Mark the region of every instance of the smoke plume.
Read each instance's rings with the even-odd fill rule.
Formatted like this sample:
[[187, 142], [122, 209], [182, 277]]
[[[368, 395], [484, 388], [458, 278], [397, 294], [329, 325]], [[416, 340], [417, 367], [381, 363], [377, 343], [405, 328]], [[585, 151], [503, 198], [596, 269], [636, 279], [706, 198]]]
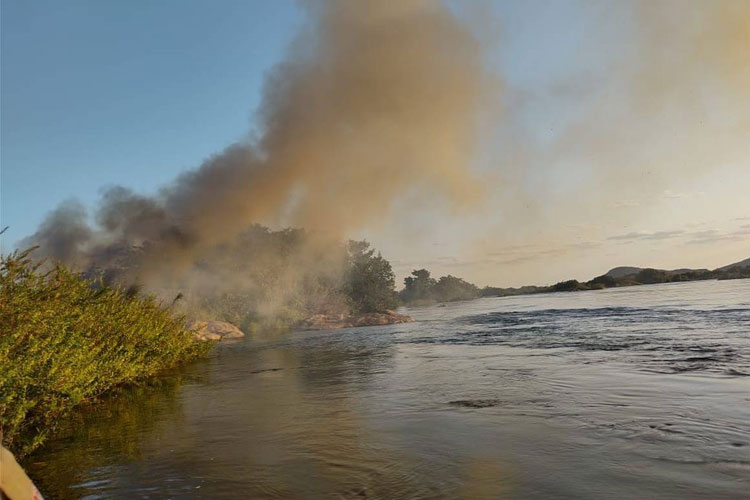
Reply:
[[[233, 144], [182, 176], [155, 196], [143, 196], [119, 187], [106, 191], [91, 224], [83, 208], [69, 203], [56, 209], [27, 243], [40, 243], [42, 252], [80, 267], [110, 269], [123, 260], [123, 249], [140, 248], [128, 278], [152, 286], [174, 286], [220, 245], [230, 244], [253, 223], [306, 228], [339, 239], [365, 228], [372, 237], [391, 213], [411, 215], [404, 226], [383, 230], [393, 255], [411, 262], [440, 258], [441, 246], [450, 247], [451, 258], [475, 260], [461, 275], [473, 281], [504, 280], [521, 265], [486, 258], [497, 249], [511, 245], [562, 248], [571, 258], [557, 261], [561, 277], [569, 275], [573, 265], [590, 274], [591, 262], [571, 247], [568, 224], [590, 227], [574, 236], [584, 242], [604, 243], [614, 227], [639, 227], [641, 219], [652, 226], [669, 213], [655, 214], [661, 194], [702, 178], [725, 165], [746, 165], [750, 127], [750, 2], [743, 0], [687, 0], [571, 2], [586, 20], [581, 38], [581, 56], [564, 61], [566, 70], [516, 88], [498, 88], [476, 33], [438, 0], [366, 1], [312, 1], [305, 6], [307, 19], [282, 62], [268, 74], [253, 139]], [[434, 214], [413, 217], [406, 201], [415, 193], [429, 196], [448, 211], [463, 209], [482, 199], [484, 211], [468, 221], [454, 219], [435, 224]], [[484, 161], [497, 181], [480, 189], [471, 167]], [[490, 112], [496, 121], [478, 131], [482, 116], [501, 94], [502, 114]], [[556, 264], [548, 260], [526, 268], [533, 276], [516, 279], [518, 285]], [[531, 18], [550, 6], [540, 1], [525, 10]], [[446, 274], [457, 271], [436, 265], [433, 271]]]
[[606, 195], [627, 189], [653, 194], [660, 192], [677, 178], [704, 174], [725, 164], [745, 159], [750, 127], [750, 3], [743, 0], [721, 0], [713, 2], [670, 0], [634, 2], [630, 28], [600, 88], [582, 111], [580, 118], [567, 129], [551, 152], [551, 157], [562, 157], [571, 163], [591, 164], [593, 186], [586, 184], [585, 189], [598, 188]]
[[483, 105], [487, 81], [477, 40], [441, 3], [428, 0], [392, 2], [354, 2], [335, 0], [306, 5], [308, 20], [284, 59], [268, 76], [259, 115], [258, 139], [234, 144], [205, 161], [199, 168], [185, 173], [155, 196], [142, 196], [119, 186], [106, 191], [90, 227], [82, 207], [69, 204], [59, 207], [25, 243], [38, 243], [45, 254], [80, 267], [109, 267], [126, 247], [139, 246], [138, 280], [160, 284], [176, 278], [217, 244], [230, 241], [256, 221], [303, 227], [337, 237], [382, 219], [396, 198], [417, 188], [440, 196], [446, 206], [457, 208], [475, 200], [479, 191], [469, 169], [475, 146], [476, 115]]

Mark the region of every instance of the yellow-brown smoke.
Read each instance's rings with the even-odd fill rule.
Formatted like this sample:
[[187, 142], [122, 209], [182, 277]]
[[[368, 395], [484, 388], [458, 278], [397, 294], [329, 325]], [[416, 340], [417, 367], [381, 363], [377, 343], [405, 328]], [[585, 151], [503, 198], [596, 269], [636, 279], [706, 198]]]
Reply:
[[149, 243], [141, 274], [168, 273], [189, 266], [207, 249], [230, 239], [256, 221], [303, 227], [337, 236], [384, 219], [394, 199], [417, 189], [432, 193], [451, 209], [475, 201], [479, 191], [469, 169], [476, 144], [476, 114], [483, 106], [487, 80], [478, 42], [442, 3], [426, 0], [390, 2], [353, 2], [334, 0], [307, 5], [308, 19], [286, 57], [267, 77], [261, 109], [259, 140], [229, 146], [195, 170], [187, 172], [155, 197], [141, 196], [119, 187], [105, 193], [93, 227], [89, 227], [79, 207], [64, 206], [55, 211], [30, 241], [40, 243], [47, 254], [82, 265], [104, 265], [119, 248]]
[[[84, 266], [94, 264], [106, 267], [120, 248], [149, 243], [141, 267], [145, 276], [180, 274], [219, 242], [230, 241], [253, 222], [301, 226], [337, 237], [386, 221], [395, 203], [416, 191], [430, 195], [448, 210], [471, 206], [486, 190], [494, 195], [490, 224], [501, 218], [503, 227], [482, 232], [498, 235], [485, 245], [469, 242], [481, 252], [508, 243], [509, 234], [549, 234], [565, 223], [581, 221], [604, 227], [631, 221], [595, 219], [597, 212], [606, 212], [613, 201], [658, 196], [674, 179], [707, 173], [719, 165], [746, 160], [750, 135], [750, 3], [746, 0], [645, 0], [628, 4], [611, 2], [602, 16], [600, 30], [620, 32], [621, 38], [593, 34], [585, 40], [606, 39], [599, 50], [607, 56], [606, 70], [590, 79], [587, 73], [553, 85], [567, 90], [554, 99], [574, 101], [575, 117], [562, 125], [553, 139], [543, 144], [523, 133], [525, 102], [506, 102], [501, 126], [511, 137], [495, 161], [504, 185], [479, 188], [471, 169], [478, 143], [478, 115], [493, 104], [499, 89], [483, 63], [482, 46], [466, 24], [458, 21], [442, 3], [432, 0], [356, 2], [335, 0], [307, 4], [307, 20], [285, 58], [268, 76], [260, 109], [258, 139], [231, 145], [151, 198], [117, 188], [106, 193], [92, 227], [79, 207], [65, 205], [56, 210], [32, 238], [49, 254]], [[572, 167], [576, 185], [561, 193], [527, 177], [564, 178]], [[517, 90], [503, 95], [535, 99]]]
[[741, 157], [750, 137], [750, 2], [743, 0], [721, 0], [706, 2], [699, 0], [643, 0], [634, 5], [633, 20], [620, 57], [614, 58], [612, 68], [599, 97], [559, 144], [558, 154], [574, 153], [576, 159], [594, 163], [594, 181], [603, 187], [616, 185], [619, 191], [629, 187], [646, 188], [645, 192], [663, 189], [680, 176], [702, 174]]

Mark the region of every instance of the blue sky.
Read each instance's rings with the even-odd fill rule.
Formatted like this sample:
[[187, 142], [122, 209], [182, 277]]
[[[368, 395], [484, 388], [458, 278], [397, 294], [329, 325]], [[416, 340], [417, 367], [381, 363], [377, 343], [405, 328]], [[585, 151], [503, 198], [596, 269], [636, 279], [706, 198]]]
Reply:
[[[488, 127], [476, 169], [489, 175], [490, 199], [481, 211], [454, 219], [416, 213], [411, 222], [402, 221], [362, 232], [392, 260], [400, 276], [414, 267], [430, 266], [437, 273], [459, 274], [482, 284], [515, 285], [576, 277], [585, 279], [616, 265], [711, 267], [750, 256], [750, 202], [743, 194], [750, 190], [750, 159], [737, 124], [750, 123], [748, 91], [724, 98], [723, 89], [698, 106], [693, 102], [705, 68], [687, 74], [658, 110], [633, 110], [629, 78], [639, 73], [621, 62], [639, 46], [652, 47], [628, 4], [616, 1], [451, 2], [447, 2], [458, 17], [475, 26], [488, 65], [502, 78], [502, 104], [509, 110], [499, 122]], [[303, 21], [304, 11], [292, 0], [43, 1], [2, 0], [2, 130], [0, 174], [0, 224], [11, 227], [2, 238], [4, 251], [35, 229], [48, 211], [72, 197], [94, 207], [102, 188], [117, 183], [149, 194], [251, 131], [266, 72], [279, 62]], [[661, 1], [669, 19], [700, 12], [707, 3]], [[683, 50], [685, 33], [677, 32], [663, 51]], [[646, 162], [655, 173], [646, 183], [634, 174]], [[416, 225], [429, 226], [416, 241], [403, 239]], [[691, 125], [705, 115], [718, 125]]]
[[[73, 196], [87, 204], [94, 204], [102, 187], [118, 183], [142, 191], [152, 191], [249, 132], [261, 94], [264, 76], [282, 57], [302, 21], [302, 11], [294, 1], [190, 0], [108, 2], [90, 1], [43, 1], [3, 0], [2, 13], [2, 224], [11, 226], [5, 240], [13, 242], [32, 232], [50, 208]], [[529, 87], [554, 75], [572, 71], [582, 58], [578, 52], [581, 18], [563, 3], [553, 3], [539, 16], [527, 15], [539, 5], [520, 8], [512, 3], [495, 4], [492, 10], [508, 19], [498, 41], [512, 44], [513, 50], [489, 51], [488, 60], [496, 66], [511, 68], [507, 73], [515, 85]], [[563, 15], [570, 21], [567, 30], [552, 29]], [[452, 6], [461, 14], [460, 3]]]
[[74, 196], [86, 203], [95, 203], [101, 186], [120, 184], [142, 191], [151, 191], [248, 133], [267, 69], [279, 60], [301, 21], [301, 13], [292, 1], [139, 1], [118, 2], [80, 1], [2, 1], [2, 225], [10, 225], [6, 241], [15, 241], [33, 231], [46, 212], [63, 200]]

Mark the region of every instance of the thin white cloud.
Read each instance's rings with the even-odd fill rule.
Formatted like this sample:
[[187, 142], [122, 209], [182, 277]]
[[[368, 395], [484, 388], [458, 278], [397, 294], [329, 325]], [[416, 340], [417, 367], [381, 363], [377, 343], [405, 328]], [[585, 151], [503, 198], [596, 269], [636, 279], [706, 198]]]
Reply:
[[694, 232], [689, 234], [692, 238], [686, 243], [693, 245], [708, 244], [723, 241], [737, 241], [750, 240], [750, 224], [745, 224], [732, 231], [720, 232], [716, 230], [711, 230]]
[[629, 242], [627, 241], [644, 240], [665, 240], [683, 236], [686, 233], [682, 230], [672, 230], [666, 231], [647, 232], [643, 231], [639, 232], [632, 232], [625, 234], [608, 237], [607, 240]]

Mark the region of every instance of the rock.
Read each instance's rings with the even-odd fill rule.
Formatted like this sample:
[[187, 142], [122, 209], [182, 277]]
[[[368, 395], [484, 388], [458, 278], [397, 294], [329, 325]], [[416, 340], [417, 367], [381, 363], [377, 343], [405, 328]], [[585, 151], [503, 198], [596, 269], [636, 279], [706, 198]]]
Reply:
[[316, 314], [300, 322], [297, 327], [304, 330], [317, 330], [334, 329], [354, 327], [374, 326], [413, 322], [412, 318], [408, 316], [399, 314], [393, 311], [388, 310], [383, 312], [362, 313], [348, 316], [341, 314], [325, 315], [327, 314]]
[[230, 339], [236, 339], [244, 337], [244, 333], [235, 326], [230, 323], [219, 321], [200, 321], [192, 320], [187, 323], [187, 328], [193, 335], [196, 340], [205, 341], [220, 341]]
[[402, 323], [414, 321], [411, 317], [399, 314], [389, 310], [388, 311], [377, 313], [366, 313], [350, 318], [353, 326], [367, 326], [382, 325]]

